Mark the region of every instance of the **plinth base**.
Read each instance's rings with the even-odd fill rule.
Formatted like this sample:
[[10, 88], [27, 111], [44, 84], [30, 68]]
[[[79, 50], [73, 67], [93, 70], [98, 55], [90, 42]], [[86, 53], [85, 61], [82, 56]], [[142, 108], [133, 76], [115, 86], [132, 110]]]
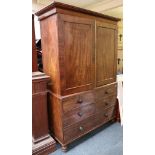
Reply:
[[50, 153], [55, 151], [56, 149], [56, 144], [55, 140], [51, 137], [50, 137], [46, 139], [44, 139], [44, 140], [37, 143], [33, 143], [32, 146], [32, 155], [46, 155], [50, 154]]

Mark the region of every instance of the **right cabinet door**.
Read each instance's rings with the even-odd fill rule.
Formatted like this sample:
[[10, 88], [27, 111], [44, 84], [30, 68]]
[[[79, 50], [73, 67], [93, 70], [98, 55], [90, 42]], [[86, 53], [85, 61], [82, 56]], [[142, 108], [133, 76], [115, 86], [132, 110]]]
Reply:
[[117, 55], [117, 25], [114, 25], [97, 21], [96, 24], [96, 86], [98, 87], [106, 84], [111, 83], [116, 81], [116, 77]]

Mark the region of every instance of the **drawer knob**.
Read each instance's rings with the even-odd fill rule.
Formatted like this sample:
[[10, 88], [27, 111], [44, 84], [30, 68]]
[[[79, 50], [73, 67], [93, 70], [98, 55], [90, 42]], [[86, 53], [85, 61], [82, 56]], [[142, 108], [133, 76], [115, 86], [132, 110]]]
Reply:
[[81, 126], [79, 127], [80, 131], [83, 131], [85, 129]]
[[106, 107], [109, 103], [107, 102], [105, 102]]
[[80, 117], [84, 114], [81, 112], [76, 113], [79, 115], [77, 116], [81, 116]]
[[104, 114], [105, 117], [109, 117], [108, 116], [107, 112], [106, 114]]
[[76, 102], [79, 103], [81, 104], [83, 102], [82, 99], [80, 99]]
[[105, 91], [105, 94], [108, 94], [108, 91]]

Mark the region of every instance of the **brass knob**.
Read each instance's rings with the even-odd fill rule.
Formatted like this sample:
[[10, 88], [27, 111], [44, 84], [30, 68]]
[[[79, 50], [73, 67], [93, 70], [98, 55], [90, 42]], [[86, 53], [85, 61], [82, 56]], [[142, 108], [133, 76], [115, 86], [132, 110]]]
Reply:
[[106, 117], [108, 117], [108, 114], [106, 113], [103, 115]]
[[80, 131], [83, 131], [84, 130], [82, 126], [79, 127]]
[[80, 117], [84, 114], [81, 112], [76, 113], [79, 115], [77, 116], [81, 116]]

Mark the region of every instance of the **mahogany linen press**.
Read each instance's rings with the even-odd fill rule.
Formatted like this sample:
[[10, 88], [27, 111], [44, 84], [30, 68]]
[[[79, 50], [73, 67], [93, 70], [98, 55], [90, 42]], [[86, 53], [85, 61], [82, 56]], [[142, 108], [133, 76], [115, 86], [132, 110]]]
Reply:
[[110, 121], [115, 119], [116, 115], [116, 108], [117, 88], [116, 77], [117, 55], [117, 22], [119, 19], [91, 11], [58, 2], [54, 2], [36, 13], [40, 21], [41, 37], [43, 57], [43, 72], [50, 76], [51, 82], [48, 86], [49, 92], [49, 117], [50, 131], [55, 138], [62, 146], [62, 150], [66, 152], [68, 144], [93, 130]]

